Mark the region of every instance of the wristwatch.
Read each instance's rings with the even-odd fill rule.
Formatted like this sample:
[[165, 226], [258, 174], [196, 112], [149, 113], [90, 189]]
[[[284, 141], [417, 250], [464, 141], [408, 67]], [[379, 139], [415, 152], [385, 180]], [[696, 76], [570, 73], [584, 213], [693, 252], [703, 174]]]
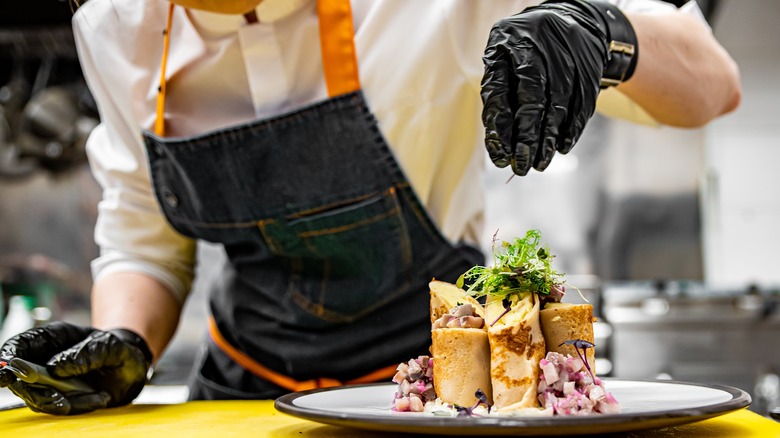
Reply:
[[604, 23], [602, 29], [605, 33], [608, 44], [608, 55], [607, 64], [602, 75], [601, 84], [602, 89], [617, 85], [628, 80], [633, 75], [638, 57], [638, 47], [636, 34], [630, 22], [620, 9], [612, 4], [605, 1], [584, 2], [595, 11]]
[[597, 0], [588, 1], [584, 0], [554, 0], [552, 1], [566, 3], [576, 6], [582, 10], [587, 11], [588, 15], [595, 19], [595, 24], [604, 35], [608, 44], [607, 63], [602, 74], [601, 85], [602, 89], [617, 85], [628, 80], [633, 75], [638, 57], [638, 49], [637, 38], [632, 25], [625, 15], [614, 5], [605, 1]]

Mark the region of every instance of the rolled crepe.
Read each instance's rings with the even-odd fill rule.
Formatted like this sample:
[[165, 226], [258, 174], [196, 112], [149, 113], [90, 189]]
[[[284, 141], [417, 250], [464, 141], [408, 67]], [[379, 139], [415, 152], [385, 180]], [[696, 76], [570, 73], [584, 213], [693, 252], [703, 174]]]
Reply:
[[[580, 357], [573, 345], [562, 344], [566, 341], [579, 339], [594, 343], [593, 320], [593, 307], [589, 304], [554, 303], [546, 305], [540, 313], [540, 319], [547, 350], [570, 355], [574, 357]], [[594, 348], [587, 348], [586, 353], [587, 361], [594, 375], [596, 374]]]
[[448, 403], [471, 408], [477, 401], [476, 392], [479, 388], [486, 394], [489, 403], [492, 403], [492, 396], [490, 374], [490, 351], [487, 331], [483, 329], [469, 328], [437, 328], [432, 331], [432, 344], [431, 349], [434, 359], [434, 387], [439, 398]]
[[525, 293], [523, 297], [512, 304], [510, 311], [499, 318], [505, 310], [501, 299], [489, 296], [486, 305], [486, 323], [490, 324], [488, 332], [491, 354], [491, 380], [493, 392], [494, 407], [500, 412], [539, 406], [537, 391], [539, 375], [539, 363], [546, 353], [544, 340], [539, 321], [539, 300], [534, 293]]
[[466, 294], [464, 290], [453, 284], [441, 281], [434, 280], [429, 283], [430, 297], [430, 319], [432, 323], [450, 310], [458, 305], [467, 303], [472, 304], [478, 315], [484, 317], [484, 307], [474, 298]]

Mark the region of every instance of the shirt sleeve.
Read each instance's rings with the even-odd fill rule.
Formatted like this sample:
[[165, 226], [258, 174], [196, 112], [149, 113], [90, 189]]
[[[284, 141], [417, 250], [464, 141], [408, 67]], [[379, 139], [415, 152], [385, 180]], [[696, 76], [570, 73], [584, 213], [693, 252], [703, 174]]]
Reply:
[[[78, 10], [73, 19], [74, 35], [84, 76], [98, 105], [101, 122], [91, 133], [87, 143], [87, 153], [93, 175], [104, 191], [98, 207], [98, 218], [95, 230], [95, 240], [100, 248], [99, 257], [92, 262], [93, 277], [95, 281], [111, 273], [124, 272], [143, 273], [159, 281], [171, 291], [180, 304], [184, 302], [193, 281], [196, 242], [177, 233], [162, 215], [151, 187], [147, 161], [141, 135], [141, 124], [133, 114], [134, 102], [129, 101], [133, 91], [118, 86], [116, 77], [107, 75], [100, 67], [112, 62], [119, 62], [104, 44], [96, 43], [99, 38], [92, 25], [99, 22], [93, 14], [86, 18], [83, 10], [94, 6], [92, 1]], [[93, 2], [95, 7], [111, 2]]]
[[[608, 117], [624, 119], [639, 124], [651, 126], [661, 126], [650, 114], [615, 87], [611, 87], [600, 92], [596, 108], [598, 112]], [[695, 0], [690, 1], [678, 9], [674, 5], [658, 0], [609, 0], [625, 12], [633, 12], [653, 14], [667, 14], [682, 13], [694, 16], [702, 20], [706, 25], [706, 20]]]

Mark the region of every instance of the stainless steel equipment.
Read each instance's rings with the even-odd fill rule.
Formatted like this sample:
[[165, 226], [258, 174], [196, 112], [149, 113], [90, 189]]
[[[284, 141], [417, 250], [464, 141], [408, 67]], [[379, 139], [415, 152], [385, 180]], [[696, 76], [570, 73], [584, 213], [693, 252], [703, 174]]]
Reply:
[[602, 297], [604, 317], [612, 327], [610, 358], [613, 364], [613, 377], [640, 379], [669, 378], [676, 380], [735, 386], [750, 392], [753, 399], [752, 410], [765, 414], [780, 403], [780, 288], [716, 288], [699, 282], [679, 281], [648, 281], [644, 282], [615, 282], [605, 284]]
[[[87, 167], [84, 147], [88, 134], [98, 122], [97, 109], [81, 73], [71, 27], [72, 10], [68, 1], [31, 0], [17, 3], [0, 15], [0, 225], [0, 302], [9, 300], [12, 295], [34, 296], [38, 305], [51, 309], [54, 319], [63, 318], [59, 310], [77, 311], [80, 317], [88, 311], [87, 300], [91, 283], [89, 263], [98, 253], [92, 235], [100, 192]], [[0, 304], [0, 322], [5, 313]]]
[[77, 167], [86, 161], [84, 146], [87, 137], [98, 121], [97, 110], [82, 76], [70, 23], [72, 12], [67, 2], [33, 0], [17, 5], [0, 18], [0, 178], [28, 176], [40, 168], [57, 173]]

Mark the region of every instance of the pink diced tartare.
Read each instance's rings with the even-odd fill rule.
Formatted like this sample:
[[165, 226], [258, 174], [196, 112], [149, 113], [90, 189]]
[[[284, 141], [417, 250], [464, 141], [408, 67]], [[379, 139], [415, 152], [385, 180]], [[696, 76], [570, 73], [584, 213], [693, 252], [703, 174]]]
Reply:
[[538, 387], [538, 398], [543, 407], [552, 407], [554, 415], [580, 415], [597, 413], [602, 414], [612, 414], [620, 412], [620, 407], [618, 402], [611, 393], [607, 393], [600, 378], [594, 376], [580, 358], [549, 351], [547, 355], [540, 363], [541, 374]]
[[423, 412], [425, 403], [436, 399], [436, 393], [433, 387], [433, 359], [428, 356], [419, 356], [419, 357], [400, 364], [397, 368], [397, 372], [392, 380], [399, 385], [395, 395], [392, 410], [400, 412]]

